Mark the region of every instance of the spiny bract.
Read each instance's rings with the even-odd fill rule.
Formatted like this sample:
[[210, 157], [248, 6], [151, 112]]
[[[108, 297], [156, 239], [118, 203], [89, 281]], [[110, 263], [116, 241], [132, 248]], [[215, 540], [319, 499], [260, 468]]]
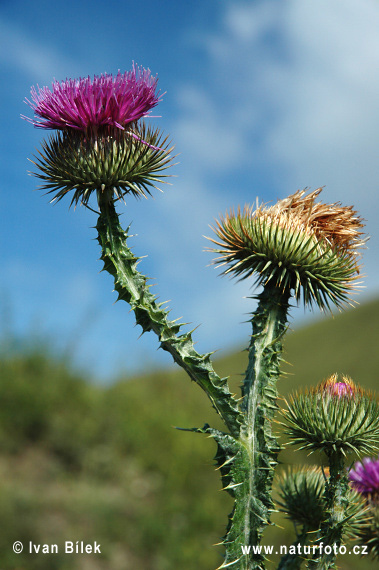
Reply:
[[86, 135], [79, 131], [58, 132], [47, 141], [42, 142], [42, 151], [34, 163], [40, 171], [36, 176], [44, 181], [41, 189], [47, 189], [49, 193], [55, 193], [53, 201], [62, 199], [68, 192], [73, 191], [71, 204], [80, 202], [86, 205], [95, 191], [99, 199], [106, 194], [112, 199], [119, 199], [130, 193], [137, 197], [146, 197], [152, 187], [157, 188], [157, 184], [163, 183], [166, 176], [162, 172], [168, 168], [172, 159], [167, 138], [163, 139], [158, 130], [149, 129], [143, 123], [131, 131], [120, 131], [109, 134]]

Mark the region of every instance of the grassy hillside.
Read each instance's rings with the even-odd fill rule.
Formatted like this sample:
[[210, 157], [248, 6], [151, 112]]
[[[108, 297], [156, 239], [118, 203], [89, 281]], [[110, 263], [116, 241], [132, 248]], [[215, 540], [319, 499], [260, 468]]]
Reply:
[[[226, 493], [221, 493], [219, 477], [213, 468], [214, 443], [199, 435], [175, 430], [172, 426], [193, 427], [208, 422], [217, 427], [218, 420], [207, 399], [180, 371], [172, 370], [121, 381], [107, 388], [92, 385], [41, 351], [33, 351], [26, 354], [16, 354], [0, 360], [0, 570], [178, 570], [210, 570], [221, 563], [220, 550], [213, 546], [223, 534], [231, 502]], [[287, 335], [285, 347], [287, 364], [282, 367], [291, 374], [280, 380], [280, 392], [285, 394], [296, 386], [316, 383], [335, 371], [344, 372], [366, 387], [375, 388], [377, 384], [379, 327], [379, 300]], [[236, 392], [246, 364], [246, 352], [237, 351], [215, 362], [218, 373], [231, 375]], [[64, 542], [80, 541], [101, 543], [101, 554], [63, 554]], [[291, 544], [291, 528], [271, 529], [265, 543]], [[377, 566], [373, 563], [348, 556], [340, 561], [341, 568], [367, 570]], [[29, 541], [38, 544], [57, 544], [59, 553], [28, 554]], [[297, 452], [286, 452], [280, 456], [281, 461], [304, 461]], [[12, 544], [17, 540], [23, 542], [26, 550], [21, 554], [12, 553]], [[286, 525], [279, 517], [278, 524]]]
[[379, 336], [379, 301], [373, 301], [340, 314], [334, 318], [321, 321], [297, 332], [288, 335], [286, 345], [288, 359], [292, 367], [284, 367], [294, 373], [294, 377], [287, 380], [285, 388], [292, 389], [300, 382], [305, 386], [319, 381], [334, 372], [344, 373], [351, 376], [354, 381], [367, 388], [378, 389], [378, 379], [377, 374], [379, 362], [378, 340]]

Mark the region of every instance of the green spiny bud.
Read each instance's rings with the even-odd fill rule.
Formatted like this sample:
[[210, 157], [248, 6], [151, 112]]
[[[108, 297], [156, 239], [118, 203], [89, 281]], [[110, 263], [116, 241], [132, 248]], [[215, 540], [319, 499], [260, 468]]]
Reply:
[[47, 189], [49, 193], [55, 193], [53, 201], [62, 199], [68, 192], [73, 191], [71, 204], [80, 202], [86, 205], [94, 191], [99, 199], [122, 199], [126, 194], [130, 193], [137, 197], [147, 197], [151, 188], [162, 182], [165, 177], [162, 173], [170, 165], [172, 148], [168, 148], [167, 138], [163, 139], [158, 130], [153, 130], [142, 123], [125, 130], [116, 129], [89, 133], [73, 129], [58, 132], [42, 143], [42, 151], [34, 163], [41, 172], [34, 174], [45, 182], [41, 189]]
[[[283, 473], [279, 479], [278, 483], [280, 500], [278, 502], [281, 511], [287, 514], [288, 518], [308, 532], [316, 531], [320, 528], [327, 515], [327, 510], [325, 502], [325, 485], [329, 476], [328, 468], [323, 472], [319, 467], [304, 467]], [[354, 488], [347, 488], [348, 504], [344, 519], [342, 523], [345, 537], [354, 537], [368, 526], [368, 510], [362, 496]]]
[[281, 511], [287, 514], [288, 518], [296, 524], [304, 525], [308, 530], [317, 530], [320, 526], [325, 516], [323, 499], [325, 478], [320, 468], [313, 467], [308, 467], [297, 470], [293, 470], [283, 473], [278, 480], [278, 484], [280, 500], [278, 502]]
[[379, 447], [379, 403], [372, 393], [368, 392], [357, 386], [347, 376], [342, 376], [342, 380], [338, 380], [337, 374], [335, 374], [315, 388], [301, 392], [293, 393], [287, 402], [287, 410], [283, 410], [285, 431], [290, 439], [290, 444], [298, 445], [311, 452], [318, 450], [323, 450], [329, 455], [334, 452], [339, 451], [345, 455], [351, 452], [358, 454], [369, 454], [375, 452]]

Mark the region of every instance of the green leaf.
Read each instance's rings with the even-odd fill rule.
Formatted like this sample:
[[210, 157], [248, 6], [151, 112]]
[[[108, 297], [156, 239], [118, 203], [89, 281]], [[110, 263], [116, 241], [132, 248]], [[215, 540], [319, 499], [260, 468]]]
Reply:
[[195, 349], [191, 333], [179, 334], [181, 326], [177, 321], [168, 320], [169, 311], [163, 308], [161, 303], [157, 303], [157, 297], [151, 293], [147, 278], [137, 270], [139, 258], [135, 257], [127, 245], [128, 232], [122, 230], [113, 203], [101, 202], [101, 213], [97, 222], [98, 239], [102, 249], [101, 259], [104, 263], [104, 270], [108, 271], [114, 278], [115, 288], [118, 294], [118, 299], [126, 301], [134, 312], [136, 321], [142, 328], [143, 332], [153, 331], [158, 337], [160, 341], [160, 347], [170, 353], [176, 363], [184, 369], [192, 380], [196, 382], [206, 393], [215, 409], [223, 419], [226, 425], [232, 434], [238, 434], [241, 414], [238, 409], [238, 403], [229, 390], [226, 378], [220, 378], [214, 370], [210, 358], [210, 354], [201, 355]]

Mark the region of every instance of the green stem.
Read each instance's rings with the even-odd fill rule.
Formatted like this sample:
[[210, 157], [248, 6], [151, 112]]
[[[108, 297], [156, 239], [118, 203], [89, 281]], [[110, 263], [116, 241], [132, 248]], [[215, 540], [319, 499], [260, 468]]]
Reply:
[[191, 333], [178, 334], [182, 325], [168, 319], [168, 311], [162, 308], [163, 304], [157, 303], [156, 297], [150, 292], [150, 288], [147, 283], [148, 279], [137, 270], [137, 266], [139, 259], [135, 257], [127, 245], [128, 232], [122, 229], [113, 202], [104, 199], [99, 201], [100, 213], [97, 225], [98, 235], [98, 240], [102, 248], [101, 258], [104, 263], [104, 269], [114, 277], [115, 289], [118, 293], [118, 298], [128, 302], [135, 314], [137, 324], [141, 325], [143, 332], [152, 331], [159, 337], [161, 348], [169, 352], [173, 358], [206, 393], [211, 401], [213, 406], [223, 419], [231, 434], [238, 435], [241, 414], [238, 409], [238, 404], [228, 389], [227, 378], [220, 378], [213, 369], [209, 354], [201, 355], [194, 349]]
[[[349, 503], [348, 495], [349, 487], [349, 482], [345, 467], [345, 460], [343, 455], [338, 449], [328, 454], [329, 462], [330, 476], [326, 482], [324, 495], [325, 501], [326, 517], [321, 526], [318, 539], [315, 544], [322, 548], [322, 552], [318, 551], [318, 555], [310, 561], [308, 567], [314, 570], [328, 570], [336, 568], [337, 549], [341, 545], [346, 519], [347, 508]], [[324, 553], [325, 546], [331, 547], [331, 552]]]
[[280, 356], [282, 349], [281, 340], [286, 330], [290, 291], [267, 284], [259, 297], [259, 305], [252, 318], [253, 332], [249, 349], [249, 362], [242, 390], [243, 398], [241, 408], [243, 415], [239, 441], [240, 451], [234, 459], [233, 474], [233, 483], [238, 486], [235, 489], [235, 506], [225, 540], [226, 550], [226, 565], [238, 562], [241, 569], [252, 570], [264, 568], [264, 556], [260, 553], [254, 552], [253, 548], [241, 558], [241, 545], [259, 546], [263, 530], [270, 522], [270, 514], [274, 507], [271, 497], [272, 482], [279, 446], [272, 432], [272, 421], [276, 408], [277, 391], [276, 384], [280, 371]]
[[216, 440], [218, 447], [217, 459], [227, 489], [236, 500], [224, 541], [226, 552], [223, 567], [232, 567], [245, 570], [264, 569], [264, 555], [252, 552], [243, 555], [241, 546], [259, 546], [263, 530], [270, 522], [270, 513], [273, 508], [271, 496], [272, 479], [278, 451], [278, 445], [272, 433], [272, 420], [276, 407], [277, 390], [276, 383], [279, 373], [281, 339], [286, 329], [289, 291], [267, 284], [259, 297], [259, 305], [252, 318], [253, 333], [249, 350], [249, 363], [243, 388], [241, 410], [229, 390], [226, 378], [220, 378], [213, 369], [210, 359], [210, 354], [200, 355], [194, 349], [191, 333], [179, 334], [180, 326], [177, 322], [168, 320], [168, 313], [150, 292], [146, 277], [137, 270], [138, 258], [133, 255], [127, 244], [128, 233], [121, 228], [113, 202], [105, 199], [99, 201], [100, 214], [97, 226], [99, 242], [102, 248], [104, 267], [114, 278], [118, 298], [128, 302], [135, 314], [136, 321], [144, 331], [154, 331], [159, 338], [161, 347], [171, 354], [173, 358], [206, 393], [231, 434], [224, 434], [206, 426], [199, 432], [208, 433]]

